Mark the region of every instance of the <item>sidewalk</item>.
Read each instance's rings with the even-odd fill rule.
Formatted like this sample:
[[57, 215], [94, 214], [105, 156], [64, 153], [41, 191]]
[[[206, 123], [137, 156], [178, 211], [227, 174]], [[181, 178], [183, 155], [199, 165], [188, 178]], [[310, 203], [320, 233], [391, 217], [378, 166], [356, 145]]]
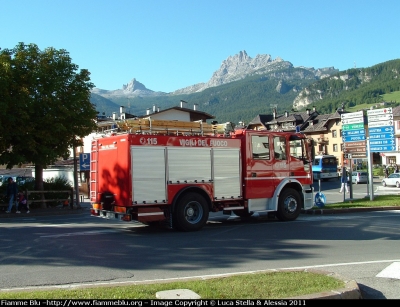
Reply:
[[18, 217], [41, 216], [47, 216], [68, 215], [81, 214], [85, 213], [90, 215], [90, 211], [91, 205], [89, 199], [85, 199], [85, 201], [80, 203], [80, 208], [77, 208], [75, 204], [72, 210], [70, 206], [66, 207], [59, 206], [47, 208], [31, 208], [30, 213], [26, 213], [25, 211], [21, 211], [21, 213], [15, 213], [15, 206], [11, 213], [6, 213], [7, 207], [1, 207], [0, 212], [0, 218], [14, 218]]

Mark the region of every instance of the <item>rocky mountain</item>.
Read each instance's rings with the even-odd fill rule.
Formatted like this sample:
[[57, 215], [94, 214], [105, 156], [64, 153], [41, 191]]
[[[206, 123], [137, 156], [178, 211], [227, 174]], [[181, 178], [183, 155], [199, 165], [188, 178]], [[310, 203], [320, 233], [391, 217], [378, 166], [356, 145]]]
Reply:
[[[292, 75], [287, 71], [293, 68], [293, 64], [278, 57], [274, 60], [269, 54], [259, 55], [252, 59], [245, 51], [241, 51], [237, 54], [229, 57], [223, 61], [219, 69], [214, 72], [210, 80], [204, 83], [195, 84], [175, 91], [168, 94], [173, 95], [189, 94], [201, 92], [209, 88], [216, 87], [225, 84], [244, 79], [250, 76], [263, 75], [267, 74], [271, 77], [279, 79], [307, 78], [320, 79], [331, 75], [339, 71], [333, 67], [316, 69], [303, 67], [304, 72], [296, 75]], [[162, 96], [167, 94], [163, 92], [156, 92], [147, 88], [141, 83], [134, 78], [127, 84], [122, 86], [122, 89], [112, 90], [107, 90], [95, 88], [92, 93], [111, 99], [114, 97], [137, 97]]]
[[112, 90], [107, 90], [96, 88], [92, 89], [92, 93], [99, 95], [105, 98], [126, 97], [135, 97], [142, 96], [140, 97], [153, 96], [160, 96], [166, 94], [162, 92], [156, 92], [146, 88], [146, 86], [141, 83], [134, 78], [127, 84], [123, 84], [122, 89]]

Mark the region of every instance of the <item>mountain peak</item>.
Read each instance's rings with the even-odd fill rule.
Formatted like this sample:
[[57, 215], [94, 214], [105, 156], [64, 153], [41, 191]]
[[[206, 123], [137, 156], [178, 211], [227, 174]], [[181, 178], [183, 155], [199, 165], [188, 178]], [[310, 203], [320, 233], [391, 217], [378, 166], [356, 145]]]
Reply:
[[122, 86], [122, 90], [130, 92], [134, 92], [136, 90], [149, 90], [146, 87], [146, 86], [139, 82], [134, 78], [127, 84], [125, 84]]

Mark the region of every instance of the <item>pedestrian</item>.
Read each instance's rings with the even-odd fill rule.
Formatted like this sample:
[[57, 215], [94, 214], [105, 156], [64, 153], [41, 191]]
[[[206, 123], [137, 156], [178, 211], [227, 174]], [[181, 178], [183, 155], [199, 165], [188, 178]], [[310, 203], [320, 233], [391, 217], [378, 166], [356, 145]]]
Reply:
[[[9, 201], [9, 204], [8, 209], [6, 212], [6, 213], [10, 213], [14, 204], [15, 202], [16, 204], [17, 198], [18, 188], [16, 183], [14, 182], [12, 177], [9, 177], [8, 179], [7, 192], [7, 197]], [[17, 203], [16, 205], [16, 209], [18, 212]]]
[[26, 213], [30, 213], [29, 207], [27, 201], [27, 200], [24, 193], [23, 192], [19, 192], [18, 195], [18, 206], [16, 214], [17, 213], [21, 213], [21, 209], [24, 208], [26, 211]]
[[387, 166], [385, 166], [385, 178], [388, 178], [388, 173], [389, 171]]
[[348, 175], [345, 167], [342, 168], [341, 184], [341, 188], [339, 192], [340, 193], [344, 192], [343, 191], [344, 188], [347, 194], [348, 192], [349, 194], [348, 183]]
[[395, 171], [393, 172], [398, 173], [399, 173], [399, 166], [397, 165], [396, 164]]

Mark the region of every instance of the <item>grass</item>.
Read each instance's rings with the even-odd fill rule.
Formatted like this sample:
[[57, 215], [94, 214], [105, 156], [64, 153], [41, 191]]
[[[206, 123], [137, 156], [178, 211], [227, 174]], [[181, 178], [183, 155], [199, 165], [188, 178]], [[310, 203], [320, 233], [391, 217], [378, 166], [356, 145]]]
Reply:
[[382, 95], [381, 97], [382, 97], [384, 101], [395, 102], [400, 102], [400, 91], [396, 91], [394, 92]]
[[[197, 280], [144, 284], [136, 284], [120, 286], [108, 286], [32, 291], [8, 291], [0, 292], [0, 299], [118, 299], [156, 299], [156, 293], [160, 291], [179, 289], [188, 289], [194, 291], [203, 299], [253, 299], [257, 298], [282, 299], [344, 288], [344, 281], [325, 274], [300, 270], [294, 271], [262, 272], [236, 275], [232, 276]], [[400, 206], [400, 196], [383, 195], [377, 196], [372, 202], [368, 198], [346, 201], [342, 203], [331, 204], [324, 207], [326, 209], [373, 207]]]
[[0, 299], [115, 299], [156, 299], [156, 292], [177, 289], [188, 289], [193, 291], [199, 295], [202, 299], [252, 299], [257, 298], [280, 299], [287, 298], [337, 289], [345, 287], [345, 285], [343, 281], [328, 275], [318, 273], [302, 271], [289, 271], [285, 272], [273, 272], [246, 274], [201, 280], [152, 284], [140, 284], [125, 286], [86, 288], [39, 291], [4, 292], [0, 293]]
[[[323, 207], [323, 209], [332, 209], [355, 208], [360, 208], [377, 207], [381, 207], [400, 206], [400, 196], [392, 195], [381, 195], [379, 196], [374, 196], [374, 200], [372, 201], [368, 198], [359, 199], [351, 200], [346, 200], [345, 202], [339, 203], [330, 204]], [[311, 209], [318, 209], [320, 208], [315, 206]]]

